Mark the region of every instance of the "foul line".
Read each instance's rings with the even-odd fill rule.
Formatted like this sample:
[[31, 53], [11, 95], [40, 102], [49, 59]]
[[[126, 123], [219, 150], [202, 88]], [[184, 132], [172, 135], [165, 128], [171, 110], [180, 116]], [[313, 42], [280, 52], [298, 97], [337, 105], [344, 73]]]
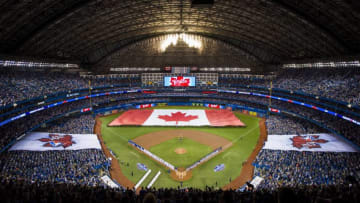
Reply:
[[148, 189], [151, 188], [154, 183], [158, 178], [161, 173], [159, 170], [158, 173], [156, 175], [151, 181], [147, 187]]
[[[246, 135], [250, 135], [248, 134], [260, 126], [256, 126], [254, 127], [241, 136], [233, 140], [235, 141], [232, 141], [232, 145], [233, 144], [237, 142], [242, 138], [248, 136]], [[228, 156], [228, 155], [232, 153], [228, 152], [221, 157], [224, 158]]]
[[149, 169], [146, 173], [134, 187], [135, 190], [140, 186], [142, 182], [146, 179], [151, 172], [151, 169]]
[[[113, 135], [118, 136], [118, 134], [116, 134], [116, 133], [111, 130], [113, 129], [110, 129], [110, 133]], [[128, 140], [121, 136], [119, 136], [121, 139], [127, 142], [128, 142]]]
[[240, 140], [238, 139], [240, 139], [248, 135], [250, 135], [248, 134], [257, 128], [259, 128], [259, 126], [256, 126], [254, 127], [247, 132], [241, 136], [235, 139], [233, 142], [234, 143], [238, 141]]

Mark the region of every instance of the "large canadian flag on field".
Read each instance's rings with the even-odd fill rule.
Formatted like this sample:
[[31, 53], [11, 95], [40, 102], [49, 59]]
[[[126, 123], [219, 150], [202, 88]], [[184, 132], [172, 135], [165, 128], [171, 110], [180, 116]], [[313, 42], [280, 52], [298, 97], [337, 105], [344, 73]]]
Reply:
[[38, 132], [34, 132], [28, 134], [23, 138], [12, 146], [9, 151], [21, 150], [32, 151], [37, 151], [60, 150], [70, 150], [91, 149], [101, 149], [101, 146], [96, 134], [68, 134], [56, 133]]
[[352, 144], [347, 142], [343, 139], [337, 136], [328, 134], [308, 134], [304, 135], [269, 135], [267, 140], [263, 149], [282, 150], [305, 151], [315, 151], [336, 152], [357, 152], [358, 150], [356, 146]]
[[227, 110], [189, 110], [167, 109], [157, 109], [155, 110], [130, 110], [125, 112], [116, 119], [109, 124], [109, 126], [134, 125], [149, 126], [245, 126], [231, 111]]

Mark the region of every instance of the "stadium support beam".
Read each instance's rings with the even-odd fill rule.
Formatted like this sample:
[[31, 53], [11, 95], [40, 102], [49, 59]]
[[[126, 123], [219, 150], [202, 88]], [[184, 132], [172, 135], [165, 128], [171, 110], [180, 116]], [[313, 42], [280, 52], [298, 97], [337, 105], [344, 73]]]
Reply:
[[[149, 34], [141, 36], [136, 36], [136, 38], [134, 38], [124, 39], [125, 42], [119, 42], [119, 46], [111, 47], [109, 50], [109, 47], [105, 47], [97, 52], [101, 53], [99, 55], [95, 53], [94, 52], [93, 56], [89, 57], [85, 60], [84, 60], [82, 65], [94, 71], [96, 71], [96, 67], [97, 67], [108, 57], [120, 50], [124, 48], [140, 41], [164, 35], [164, 34], [157, 33], [155, 34]], [[195, 33], [189, 32], [188, 34], [198, 35], [203, 37], [221, 41], [230, 45], [242, 51], [248, 55], [255, 58], [257, 62], [263, 65], [267, 63], [262, 57], [258, 56], [258, 53], [256, 53], [246, 48], [241, 46], [241, 42], [239, 41], [234, 42], [235, 39], [231, 41], [226, 39], [221, 36], [205, 33]], [[94, 58], [98, 58], [94, 61], [90, 60]], [[176, 34], [174, 33], [165, 33], [168, 34]]]
[[71, 7], [67, 9], [63, 12], [58, 15], [53, 17], [49, 19], [41, 25], [35, 29], [25, 38], [19, 41], [15, 46], [12, 51], [13, 52], [14, 52], [20, 49], [22, 45], [26, 44], [26, 43], [38, 34], [47, 29], [56, 22], [61, 20], [70, 14], [90, 4], [91, 3], [97, 1], [95, 0], [80, 0]]
[[349, 48], [344, 41], [337, 36], [330, 30], [324, 26], [318, 23], [313, 19], [307, 16], [300, 11], [295, 9], [292, 7], [288, 5], [287, 5], [280, 0], [265, 0], [268, 2], [275, 5], [294, 15], [301, 20], [305, 22], [314, 27], [323, 33], [324, 35], [337, 42], [338, 44], [339, 45], [347, 51], [345, 52], [349, 52]]

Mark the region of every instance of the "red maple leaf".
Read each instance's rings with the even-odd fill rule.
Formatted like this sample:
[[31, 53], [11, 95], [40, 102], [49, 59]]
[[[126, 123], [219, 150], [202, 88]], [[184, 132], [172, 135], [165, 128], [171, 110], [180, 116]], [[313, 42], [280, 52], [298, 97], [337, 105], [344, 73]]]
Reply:
[[68, 148], [66, 147], [73, 146], [71, 145], [76, 143], [73, 141], [72, 140], [72, 136], [70, 135], [63, 135], [53, 134], [49, 134], [49, 138], [42, 138], [38, 140], [42, 142], [47, 142], [42, 146], [47, 147], [57, 147], [61, 146], [64, 148]]
[[167, 122], [172, 121], [176, 121], [176, 123], [177, 125], [179, 121], [182, 121], [187, 122], [193, 120], [198, 119], [198, 116], [196, 115], [189, 115], [185, 116], [186, 113], [177, 112], [175, 113], [171, 113], [171, 116], [167, 115], [159, 115], [158, 118], [161, 119], [165, 120]]
[[321, 148], [320, 143], [325, 143], [329, 141], [324, 139], [319, 139], [319, 136], [301, 136], [299, 135], [289, 139], [293, 140], [291, 141], [293, 142], [292, 145], [297, 148], [300, 149], [304, 147], [311, 148], [309, 149], [316, 148]]
[[170, 81], [171, 82], [171, 86], [181, 86], [188, 87], [190, 83], [190, 79], [187, 78], [186, 80], [183, 76], [178, 76], [176, 77], [172, 77]]

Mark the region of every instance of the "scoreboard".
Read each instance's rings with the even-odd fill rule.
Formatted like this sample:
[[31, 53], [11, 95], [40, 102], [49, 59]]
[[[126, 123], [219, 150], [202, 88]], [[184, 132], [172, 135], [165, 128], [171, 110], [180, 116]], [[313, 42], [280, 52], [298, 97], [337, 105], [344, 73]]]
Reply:
[[195, 87], [196, 81], [195, 77], [191, 76], [173, 76], [175, 77], [169, 76], [165, 76], [164, 79], [164, 86], [167, 87]]

